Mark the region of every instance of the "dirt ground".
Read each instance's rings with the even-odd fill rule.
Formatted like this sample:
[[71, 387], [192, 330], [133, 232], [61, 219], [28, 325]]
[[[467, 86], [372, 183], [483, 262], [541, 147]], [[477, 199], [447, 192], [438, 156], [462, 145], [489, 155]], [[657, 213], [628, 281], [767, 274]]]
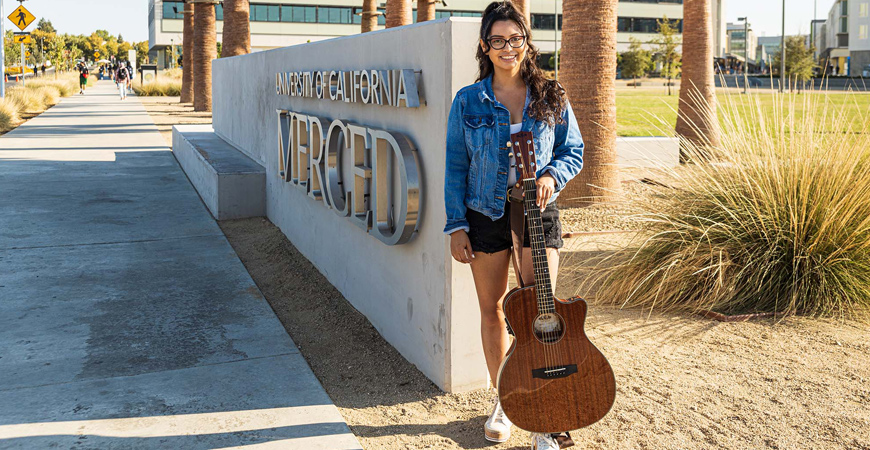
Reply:
[[[617, 378], [617, 398], [611, 413], [599, 423], [573, 433], [578, 449], [870, 449], [870, 344], [867, 325], [800, 318], [726, 324], [687, 315], [652, 313], [592, 305], [586, 328], [589, 337], [610, 360]], [[516, 429], [509, 442], [493, 446], [483, 439], [482, 427], [491, 408], [492, 394], [484, 390], [460, 394], [444, 394], [380, 336], [375, 329], [267, 219], [259, 218], [219, 222], [226, 236], [356, 436], [367, 450], [408, 449], [528, 449], [528, 434]], [[201, 123], [205, 118], [165, 98], [140, 98], [162, 130], [171, 130], [171, 123]], [[575, 231], [625, 230], [617, 208], [601, 211], [565, 211], [566, 222], [576, 223]], [[578, 237], [566, 240], [563, 261], [586, 258], [626, 237], [617, 234]], [[573, 294], [570, 279], [561, 281], [556, 295], [564, 298]]]
[[172, 126], [178, 124], [210, 124], [212, 121], [212, 116], [210, 112], [194, 112], [192, 104], [180, 104], [180, 97], [147, 97], [142, 96], [136, 97], [144, 106], [167, 143], [170, 147], [172, 143]]

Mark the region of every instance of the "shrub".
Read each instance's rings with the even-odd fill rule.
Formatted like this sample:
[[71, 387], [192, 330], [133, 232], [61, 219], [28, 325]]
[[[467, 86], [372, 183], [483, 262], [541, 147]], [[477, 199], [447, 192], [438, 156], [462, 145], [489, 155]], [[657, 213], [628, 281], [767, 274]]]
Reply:
[[11, 130], [16, 126], [19, 119], [17, 105], [6, 99], [0, 99], [0, 132], [5, 132]]
[[722, 112], [722, 146], [710, 153], [680, 142], [698, 162], [661, 173], [662, 186], [652, 186], [654, 194], [629, 201], [637, 213], [633, 218], [643, 230], [639, 241], [610, 255], [581, 288], [600, 286], [596, 298], [621, 305], [663, 309], [712, 310], [725, 313], [770, 312], [786, 315], [801, 314], [867, 320], [870, 309], [870, 117], [866, 110], [851, 121], [844, 107], [831, 107], [830, 94], [778, 96], [775, 111], [762, 109], [758, 97], [747, 107], [739, 107], [726, 95]]

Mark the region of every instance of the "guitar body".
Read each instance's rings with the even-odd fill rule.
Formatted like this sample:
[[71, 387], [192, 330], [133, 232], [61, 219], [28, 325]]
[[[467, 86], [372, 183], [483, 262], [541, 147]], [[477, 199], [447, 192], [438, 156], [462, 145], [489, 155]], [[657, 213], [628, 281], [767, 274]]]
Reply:
[[555, 433], [579, 429], [595, 423], [607, 414], [615, 400], [615, 377], [610, 365], [604, 356], [587, 338], [584, 328], [588, 304], [579, 297], [566, 301], [555, 299], [554, 313], [539, 315], [535, 286], [513, 289], [504, 300], [504, 312], [509, 326], [515, 334], [515, 339], [500, 369], [498, 379], [498, 391], [502, 406], [508, 418], [518, 427], [530, 432]]

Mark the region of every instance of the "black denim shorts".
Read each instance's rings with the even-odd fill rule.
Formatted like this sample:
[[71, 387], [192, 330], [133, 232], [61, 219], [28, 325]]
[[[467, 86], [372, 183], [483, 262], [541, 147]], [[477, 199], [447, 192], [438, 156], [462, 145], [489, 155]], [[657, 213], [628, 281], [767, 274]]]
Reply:
[[[477, 252], [494, 253], [512, 248], [512, 240], [510, 222], [510, 209], [514, 203], [507, 201], [505, 207], [505, 214], [500, 218], [494, 221], [487, 216], [474, 210], [468, 209], [466, 215], [470, 229], [468, 235], [473, 251]], [[563, 244], [561, 224], [559, 218], [559, 211], [555, 203], [551, 203], [541, 214], [546, 248], [562, 248]], [[530, 247], [528, 221], [525, 220], [524, 247]], [[520, 203], [515, 207], [523, 207]]]

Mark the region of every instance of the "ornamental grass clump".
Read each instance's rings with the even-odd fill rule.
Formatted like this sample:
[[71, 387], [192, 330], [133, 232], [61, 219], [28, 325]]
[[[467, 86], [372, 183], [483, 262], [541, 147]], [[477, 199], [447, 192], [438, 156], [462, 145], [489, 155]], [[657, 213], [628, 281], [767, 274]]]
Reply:
[[14, 104], [10, 101], [0, 98], [0, 133], [8, 131], [14, 128], [17, 124], [19, 120], [17, 105]]
[[137, 82], [133, 84], [133, 89], [137, 96], [180, 96], [181, 92], [181, 80], [162, 78], [157, 80], [148, 82], [141, 84]]
[[720, 148], [706, 149], [681, 141], [692, 163], [662, 171], [652, 188], [653, 194], [630, 201], [640, 232], [638, 241], [606, 258], [590, 281], [600, 288], [596, 297], [626, 307], [712, 311], [728, 314], [767, 312], [867, 320], [870, 309], [870, 126], [870, 113], [865, 109], [850, 118], [845, 107], [832, 106], [833, 95], [849, 95], [853, 101], [861, 94], [808, 93], [776, 96], [774, 108], [762, 108], [758, 97], [739, 102], [726, 94], [718, 107], [722, 133]]

